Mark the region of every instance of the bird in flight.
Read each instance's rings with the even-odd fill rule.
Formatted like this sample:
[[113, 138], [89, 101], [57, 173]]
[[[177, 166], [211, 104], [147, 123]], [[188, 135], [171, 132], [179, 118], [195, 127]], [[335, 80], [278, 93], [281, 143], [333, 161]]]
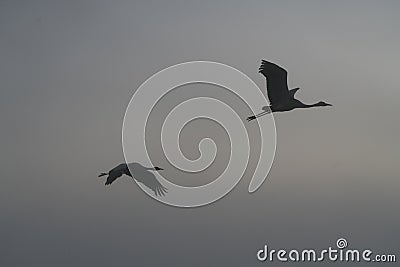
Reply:
[[122, 163], [117, 166], [111, 170], [107, 173], [102, 173], [97, 177], [108, 176], [106, 179], [105, 185], [109, 185], [124, 174], [129, 176], [141, 183], [152, 190], [156, 196], [163, 196], [167, 193], [167, 189], [159, 182], [155, 176], [151, 171], [159, 171], [164, 169], [157, 167], [149, 168], [145, 167], [138, 163], [129, 163], [129, 167], [127, 163]]
[[261, 65], [258, 72], [265, 76], [267, 84], [267, 91], [268, 97], [270, 101], [270, 105], [262, 108], [263, 112], [249, 117], [248, 116], [247, 121], [251, 121], [269, 113], [274, 112], [280, 112], [289, 111], [298, 108], [306, 108], [327, 106], [331, 106], [333, 105], [321, 101], [314, 104], [305, 104], [298, 100], [294, 97], [296, 93], [300, 88], [296, 88], [289, 90], [287, 82], [287, 71], [281, 67], [273, 63], [269, 62], [263, 59]]

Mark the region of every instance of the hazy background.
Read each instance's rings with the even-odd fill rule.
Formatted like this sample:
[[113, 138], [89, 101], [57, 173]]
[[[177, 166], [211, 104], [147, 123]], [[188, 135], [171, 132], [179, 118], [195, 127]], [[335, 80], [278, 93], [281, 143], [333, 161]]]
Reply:
[[[68, 1], [4, 1], [0, 2], [0, 115], [1, 121], [0, 266], [256, 266], [276, 264], [257, 262], [255, 254], [264, 244], [277, 248], [325, 248], [333, 245], [337, 238], [345, 237], [353, 248], [368, 248], [378, 253], [398, 253], [400, 242], [399, 226], [400, 150], [399, 98], [400, 40], [400, 1], [193, 1]], [[122, 178], [107, 188], [97, 175], [123, 161], [121, 130], [125, 109], [135, 89], [152, 74], [170, 65], [191, 60], [212, 60], [230, 65], [244, 72], [263, 89], [265, 80], [257, 71], [261, 58], [276, 62], [289, 69], [289, 86], [302, 88], [296, 95], [306, 103], [323, 100], [334, 104], [332, 108], [302, 110], [275, 115], [278, 137], [276, 157], [268, 179], [255, 194], [247, 194], [249, 179], [243, 179], [229, 195], [212, 205], [194, 209], [182, 209], [166, 206], [150, 198], [130, 179]]]

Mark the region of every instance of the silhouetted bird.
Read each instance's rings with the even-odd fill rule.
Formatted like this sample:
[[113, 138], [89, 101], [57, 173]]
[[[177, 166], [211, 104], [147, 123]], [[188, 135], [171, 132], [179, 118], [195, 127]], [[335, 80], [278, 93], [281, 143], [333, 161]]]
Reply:
[[250, 121], [262, 116], [268, 114], [272, 112], [280, 112], [289, 111], [298, 108], [307, 108], [325, 106], [331, 106], [331, 104], [326, 103], [322, 101], [314, 104], [305, 104], [298, 100], [294, 98], [295, 93], [301, 88], [296, 88], [289, 90], [287, 83], [287, 71], [281, 67], [273, 63], [263, 60], [258, 72], [262, 74], [266, 77], [267, 85], [267, 89], [268, 97], [270, 101], [270, 106], [265, 106], [261, 109], [265, 111], [258, 114], [248, 117], [247, 120]]
[[[155, 176], [151, 171], [156, 171], [163, 170], [162, 168], [158, 167], [149, 168], [145, 167], [138, 163], [129, 163], [129, 169], [127, 163], [122, 163], [117, 166], [111, 170], [107, 173], [102, 173], [97, 177], [108, 176], [104, 185], [108, 185], [114, 182], [118, 178], [124, 174], [129, 176], [133, 178], [137, 181], [143, 184], [149, 188], [153, 191], [155, 195], [163, 196], [167, 193], [167, 189], [157, 180]], [[133, 173], [131, 174], [130, 169]]]

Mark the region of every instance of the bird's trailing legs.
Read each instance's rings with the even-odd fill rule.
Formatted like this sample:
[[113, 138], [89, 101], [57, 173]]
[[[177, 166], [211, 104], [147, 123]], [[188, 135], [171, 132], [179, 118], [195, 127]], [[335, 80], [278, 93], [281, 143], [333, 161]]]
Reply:
[[251, 121], [265, 115], [270, 113], [272, 112], [270, 107], [269, 106], [265, 106], [262, 108], [263, 112], [257, 114], [252, 116], [247, 117], [246, 121]]

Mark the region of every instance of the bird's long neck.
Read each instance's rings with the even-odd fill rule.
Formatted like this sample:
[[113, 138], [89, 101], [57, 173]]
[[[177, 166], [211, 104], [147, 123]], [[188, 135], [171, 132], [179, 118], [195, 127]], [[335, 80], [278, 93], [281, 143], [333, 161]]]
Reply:
[[146, 170], [151, 171], [156, 171], [163, 170], [161, 168], [157, 167], [149, 167], [145, 168]]
[[307, 108], [318, 107], [322, 105], [318, 102], [319, 103], [310, 104], [306, 104], [302, 103], [298, 108]]

